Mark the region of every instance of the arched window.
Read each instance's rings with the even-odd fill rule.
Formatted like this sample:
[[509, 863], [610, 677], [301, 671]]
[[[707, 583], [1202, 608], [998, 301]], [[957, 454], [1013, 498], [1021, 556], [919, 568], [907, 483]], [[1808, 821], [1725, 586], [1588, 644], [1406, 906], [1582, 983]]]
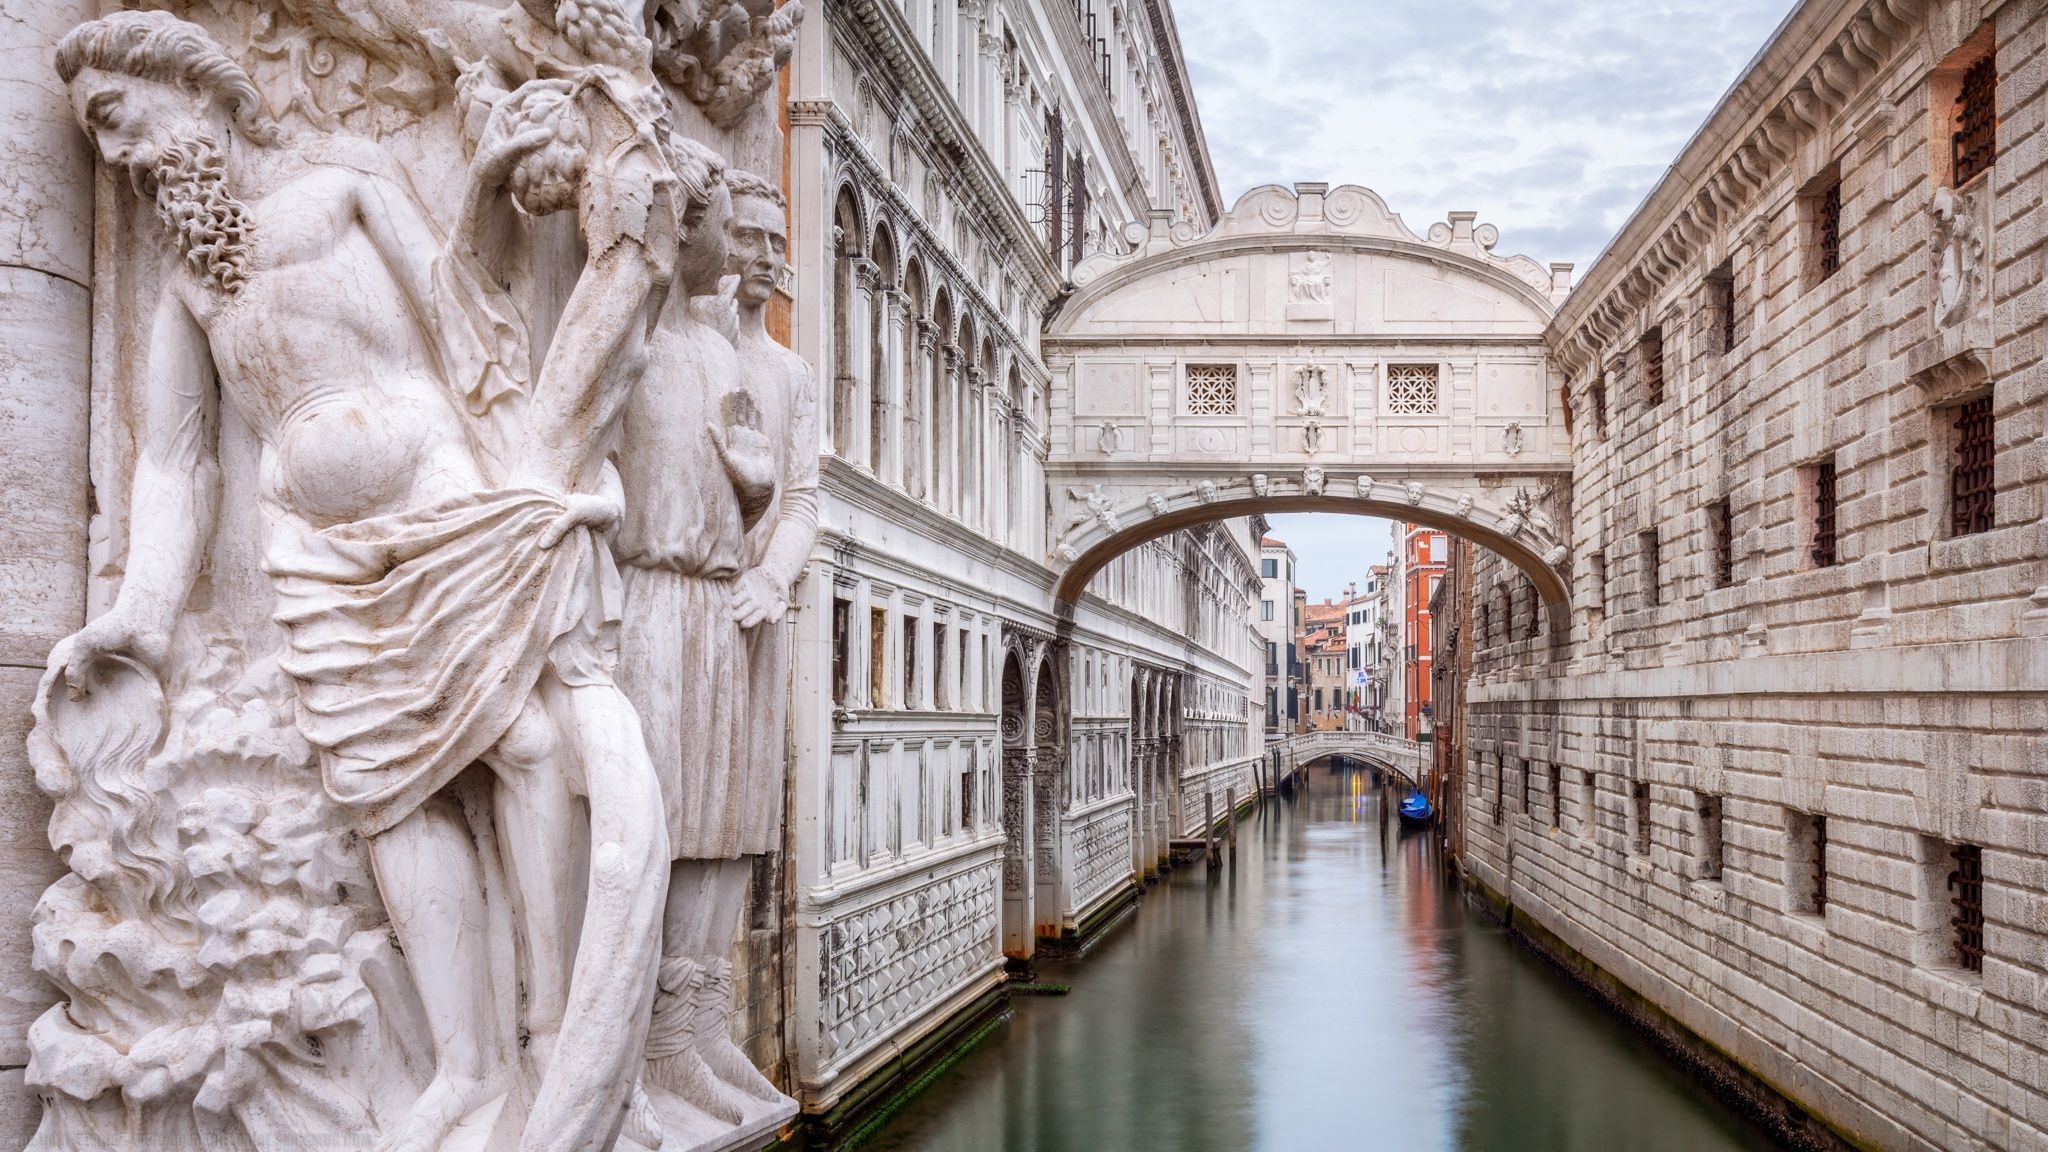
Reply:
[[878, 228], [871, 249], [877, 268], [877, 293], [869, 320], [870, 325], [868, 385], [868, 408], [864, 414], [867, 424], [867, 464], [877, 478], [883, 478], [890, 381], [888, 377], [892, 319], [890, 307], [882, 291], [895, 282], [896, 261], [894, 241], [886, 230]]
[[830, 407], [820, 424], [830, 430], [830, 450], [845, 458], [856, 454], [855, 417], [864, 365], [858, 362], [862, 350], [856, 344], [865, 335], [858, 312], [868, 303], [857, 298], [861, 291], [856, 269], [861, 259], [862, 231], [852, 190], [842, 187], [835, 206], [835, 239], [831, 339], [832, 379], [826, 393]]
[[900, 377], [901, 429], [898, 439], [898, 468], [893, 478], [910, 495], [922, 495], [922, 447], [924, 434], [923, 381], [928, 365], [925, 336], [926, 327], [924, 274], [921, 265], [913, 258], [908, 262], [905, 276], [901, 344], [903, 351]]

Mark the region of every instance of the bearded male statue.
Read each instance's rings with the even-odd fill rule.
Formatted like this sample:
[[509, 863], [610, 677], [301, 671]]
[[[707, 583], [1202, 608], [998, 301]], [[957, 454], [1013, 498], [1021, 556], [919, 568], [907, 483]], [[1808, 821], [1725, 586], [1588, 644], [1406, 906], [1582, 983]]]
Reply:
[[[684, 1148], [696, 1146], [720, 1132], [778, 1122], [796, 1111], [733, 1043], [727, 1018], [733, 998], [732, 957], [754, 861], [779, 846], [788, 665], [783, 619], [790, 590], [816, 542], [817, 386], [803, 361], [768, 337], [763, 314], [786, 268], [785, 206], [778, 190], [752, 174], [729, 170], [718, 198], [717, 228], [692, 228], [678, 263], [678, 285], [649, 344], [648, 367], [624, 417], [617, 459], [627, 506], [616, 544], [625, 590], [619, 680], [642, 714], [661, 785], [673, 856], [659, 983], [647, 1051], [649, 1084], [669, 1138]], [[737, 263], [738, 336], [723, 333], [721, 273]]]
[[[339, 137], [285, 138], [241, 68], [199, 27], [159, 12], [121, 12], [72, 30], [57, 52], [78, 120], [106, 162], [126, 169], [155, 205], [168, 242], [140, 406], [126, 573], [112, 607], [54, 650], [41, 693], [93, 691], [111, 659], [164, 672], [171, 632], [192, 591], [213, 515], [213, 448], [203, 428], [214, 391], [258, 440], [264, 548], [300, 730], [318, 755], [326, 790], [366, 841], [378, 888], [430, 1031], [435, 1073], [423, 1093], [379, 1138], [382, 1152], [433, 1152], [466, 1117], [502, 1096], [526, 1108], [518, 1147], [532, 1152], [609, 1147], [642, 1059], [669, 859], [660, 792], [634, 710], [611, 679], [604, 608], [608, 552], [593, 534], [617, 519], [617, 501], [586, 491], [604, 450], [579, 396], [526, 397], [525, 352], [508, 299], [447, 246], [374, 145]], [[445, 787], [478, 760], [492, 771], [491, 821], [503, 857], [493, 859]], [[469, 200], [486, 195], [549, 136], [501, 133], [473, 158]], [[518, 965], [491, 944], [488, 873], [503, 870], [521, 939]], [[589, 861], [580, 935], [571, 943], [579, 798], [587, 800]]]

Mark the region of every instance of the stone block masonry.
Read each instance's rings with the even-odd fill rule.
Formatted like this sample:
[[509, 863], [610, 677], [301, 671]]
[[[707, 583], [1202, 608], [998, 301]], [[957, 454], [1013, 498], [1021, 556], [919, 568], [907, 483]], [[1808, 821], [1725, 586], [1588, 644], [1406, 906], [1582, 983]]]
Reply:
[[[1572, 598], [1536, 639], [1477, 634], [1466, 732], [1464, 867], [1536, 934], [1586, 961], [1854, 1146], [1885, 1149], [2048, 1148], [2048, 759], [2048, 467], [2043, 464], [2043, 121], [2048, 112], [2048, 12], [2041, 3], [1892, 3], [1800, 5], [1550, 325], [1574, 420]], [[1473, 603], [1519, 588], [1519, 575], [1489, 555], [1477, 564]], [[1988, 169], [1964, 138], [1988, 116], [1995, 122]], [[1504, 800], [1526, 769], [1534, 797]]]

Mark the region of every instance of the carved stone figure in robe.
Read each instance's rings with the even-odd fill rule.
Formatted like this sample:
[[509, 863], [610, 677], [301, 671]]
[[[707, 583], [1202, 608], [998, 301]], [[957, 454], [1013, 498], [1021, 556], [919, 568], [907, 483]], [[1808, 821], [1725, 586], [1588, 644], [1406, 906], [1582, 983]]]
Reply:
[[731, 1043], [726, 1019], [733, 989], [730, 959], [754, 858], [779, 847], [785, 659], [780, 619], [815, 535], [816, 396], [803, 364], [766, 355], [760, 315], [782, 271], [784, 232], [779, 196], [755, 178], [731, 175], [741, 256], [739, 348], [685, 297], [715, 294], [728, 259], [725, 237], [693, 225], [679, 262], [678, 285], [649, 344], [648, 368], [625, 416], [617, 458], [628, 510], [615, 542], [625, 585], [620, 680], [640, 711], [659, 773], [674, 856], [659, 982], [648, 1045], [648, 1073], [671, 1137], [685, 1144], [712, 1124], [750, 1125], [794, 1109]]
[[[618, 1129], [644, 1034], [666, 876], [658, 789], [633, 710], [609, 676], [603, 609], [604, 549], [592, 534], [617, 518], [617, 503], [589, 491], [601, 449], [574, 443], [593, 404], [567, 386], [524, 400], [514, 359], [476, 313], [512, 311], [448, 249], [373, 147], [331, 138], [285, 140], [240, 68], [198, 27], [159, 13], [119, 13], [73, 30], [57, 60], [80, 122], [106, 161], [127, 169], [156, 204], [167, 238], [165, 279], [148, 345], [125, 579], [112, 607], [54, 650], [43, 689], [89, 687], [99, 660], [125, 657], [162, 670], [168, 636], [192, 589], [212, 514], [210, 446], [202, 428], [214, 389], [260, 441], [266, 555], [301, 732], [318, 753], [327, 790], [366, 838], [379, 889], [431, 1031], [435, 1076], [380, 1148], [429, 1152], [472, 1110], [516, 1086], [522, 1038], [540, 1079], [520, 1140], [526, 1150], [604, 1147]], [[505, 956], [494, 954], [478, 842], [443, 788], [475, 760], [493, 770], [495, 823], [523, 932], [524, 1038], [504, 1027]], [[572, 967], [568, 937], [577, 793], [589, 802], [589, 879]], [[490, 187], [546, 140], [507, 136], [476, 156], [475, 181]], [[489, 422], [475, 418], [495, 404], [522, 405], [521, 439], [496, 461]]]

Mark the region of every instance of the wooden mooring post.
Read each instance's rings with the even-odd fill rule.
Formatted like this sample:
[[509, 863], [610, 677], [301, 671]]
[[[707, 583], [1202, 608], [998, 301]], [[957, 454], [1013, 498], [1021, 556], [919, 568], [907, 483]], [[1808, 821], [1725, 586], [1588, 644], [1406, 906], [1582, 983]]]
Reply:
[[1204, 797], [1204, 810], [1205, 814], [1204, 835], [1205, 850], [1207, 865], [1212, 869], [1220, 867], [1221, 859], [1216, 838], [1213, 805], [1213, 791], [1205, 790]]
[[1226, 788], [1226, 799], [1227, 811], [1226, 815], [1227, 841], [1234, 850], [1237, 839], [1237, 807], [1235, 801], [1235, 790], [1233, 785]]

